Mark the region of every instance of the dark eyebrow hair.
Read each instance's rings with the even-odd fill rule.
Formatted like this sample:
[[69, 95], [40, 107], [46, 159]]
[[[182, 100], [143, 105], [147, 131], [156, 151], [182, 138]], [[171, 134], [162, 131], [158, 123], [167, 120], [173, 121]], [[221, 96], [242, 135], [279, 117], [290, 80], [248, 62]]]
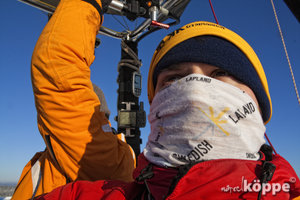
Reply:
[[181, 70], [179, 69], [183, 66], [179, 65], [181, 63], [176, 63], [171, 65], [170, 65], [162, 69], [160, 72], [163, 72], [171, 70]]

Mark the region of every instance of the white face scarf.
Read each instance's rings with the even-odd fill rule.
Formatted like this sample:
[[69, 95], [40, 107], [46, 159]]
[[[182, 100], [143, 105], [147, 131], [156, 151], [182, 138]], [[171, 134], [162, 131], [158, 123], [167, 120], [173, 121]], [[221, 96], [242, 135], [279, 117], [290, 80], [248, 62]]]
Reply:
[[203, 160], [222, 159], [241, 159], [258, 160], [260, 156], [258, 152], [262, 144], [265, 143], [264, 137], [265, 127], [258, 108], [250, 96], [238, 88], [231, 85], [209, 77], [199, 74], [191, 74], [173, 83], [156, 94], [152, 102], [148, 119], [151, 125], [151, 131], [144, 152], [145, 157], [151, 162], [159, 166], [174, 167], [193, 162], [198, 162]]

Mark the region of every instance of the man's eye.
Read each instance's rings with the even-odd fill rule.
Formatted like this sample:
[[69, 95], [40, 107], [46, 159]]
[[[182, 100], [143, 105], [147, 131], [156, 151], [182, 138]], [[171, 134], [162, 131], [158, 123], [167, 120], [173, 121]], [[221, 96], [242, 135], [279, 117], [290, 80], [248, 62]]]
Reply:
[[168, 76], [170, 77], [165, 77], [162, 85], [164, 87], [169, 85], [178, 80], [182, 78], [181, 76]]
[[216, 70], [211, 73], [211, 77], [213, 78], [225, 76], [230, 76], [228, 72], [224, 70], [220, 69], [218, 69]]
[[171, 76], [173, 77], [169, 77], [165, 80], [168, 82], [174, 82], [182, 78], [178, 76]]

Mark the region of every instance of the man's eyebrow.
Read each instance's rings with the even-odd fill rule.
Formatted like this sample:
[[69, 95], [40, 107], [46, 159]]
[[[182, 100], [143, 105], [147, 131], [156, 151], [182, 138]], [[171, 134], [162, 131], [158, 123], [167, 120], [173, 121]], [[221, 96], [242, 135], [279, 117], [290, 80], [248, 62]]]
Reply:
[[181, 70], [182, 66], [178, 64], [173, 64], [161, 70], [161, 72], [169, 71], [173, 70], [171, 71], [178, 71], [182, 70], [182, 68]]

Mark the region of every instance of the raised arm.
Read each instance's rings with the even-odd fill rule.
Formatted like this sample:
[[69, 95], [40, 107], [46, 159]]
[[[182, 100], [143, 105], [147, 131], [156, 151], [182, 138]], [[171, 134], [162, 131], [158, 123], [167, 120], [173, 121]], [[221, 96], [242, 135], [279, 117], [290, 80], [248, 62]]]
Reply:
[[[111, 133], [109, 123], [104, 113], [99, 110], [100, 103], [94, 91], [90, 78], [90, 71], [89, 67], [92, 63], [94, 59], [94, 50], [96, 35], [100, 27], [102, 21], [99, 13], [95, 6], [82, 0], [61, 0], [61, 1], [54, 14], [44, 29], [36, 45], [32, 59], [32, 81], [38, 117], [38, 125], [40, 132], [44, 139], [50, 138], [50, 142], [53, 149], [54, 155], [60, 167], [71, 181], [82, 179], [87, 180], [110, 179], [115, 179], [128, 181], [132, 179], [131, 174], [134, 166], [132, 156], [127, 144], [117, 139], [117, 137]], [[95, 0], [94, 5], [102, 6], [100, 0]], [[108, 69], [103, 68], [104, 74]]]

